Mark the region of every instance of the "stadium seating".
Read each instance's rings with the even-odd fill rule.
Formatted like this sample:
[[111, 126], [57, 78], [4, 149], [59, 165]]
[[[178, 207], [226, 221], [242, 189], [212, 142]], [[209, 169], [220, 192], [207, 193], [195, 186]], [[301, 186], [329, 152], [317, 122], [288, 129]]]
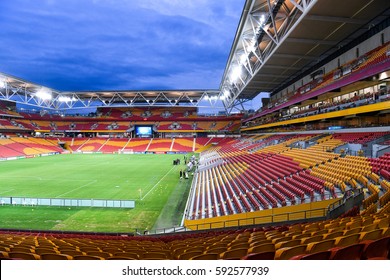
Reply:
[[[144, 236], [140, 237], [87, 234], [35, 233], [12, 232], [2, 231], [0, 237], [2, 244], [0, 248], [3, 257], [17, 259], [69, 259], [79, 260], [84, 259], [96, 260], [101, 259], [259, 259], [360, 259], [389, 258], [389, 238], [390, 234], [388, 230], [390, 217], [386, 214], [377, 214], [340, 218], [324, 221], [267, 228], [252, 228], [232, 230], [225, 230], [158, 236]], [[370, 234], [370, 231], [363, 231], [359, 233], [349, 234], [348, 228], [351, 223], [367, 220], [376, 225], [375, 235]], [[322, 237], [325, 230], [329, 237], [322, 241], [314, 241], [311, 237]], [[338, 236], [330, 235], [334, 225], [339, 225]], [[374, 223], [383, 219], [387, 218], [387, 223]], [[307, 231], [306, 235], [301, 233]]]

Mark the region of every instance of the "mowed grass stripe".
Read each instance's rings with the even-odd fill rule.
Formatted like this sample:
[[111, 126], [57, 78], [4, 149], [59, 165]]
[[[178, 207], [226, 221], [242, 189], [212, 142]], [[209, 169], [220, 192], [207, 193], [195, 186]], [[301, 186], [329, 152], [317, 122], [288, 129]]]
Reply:
[[176, 155], [60, 155], [51, 157], [28, 159], [3, 163], [1, 164], [0, 173], [1, 182], [0, 187], [0, 192], [9, 191], [6, 196], [17, 196], [55, 198], [55, 197], [70, 198], [115, 199], [139, 199], [139, 193], [146, 194], [172, 169], [172, 162]]

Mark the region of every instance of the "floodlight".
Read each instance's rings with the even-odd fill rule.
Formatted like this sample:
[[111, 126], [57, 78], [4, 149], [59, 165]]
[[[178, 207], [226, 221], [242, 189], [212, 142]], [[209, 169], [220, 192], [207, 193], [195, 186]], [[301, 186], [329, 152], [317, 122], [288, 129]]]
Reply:
[[260, 18], [260, 25], [263, 25], [265, 21], [265, 18], [263, 13]]
[[239, 66], [235, 66], [232, 71], [230, 77], [230, 78], [232, 81], [236, 81], [241, 75], [241, 67]]
[[242, 64], [246, 61], [247, 57], [245, 53], [241, 54], [241, 55], [239, 59], [240, 63]]
[[67, 102], [76, 101], [76, 98], [72, 97], [65, 96], [61, 96], [57, 99], [61, 102]]
[[52, 98], [51, 92], [49, 90], [45, 89], [41, 89], [36, 93], [36, 97], [37, 97], [43, 100], [51, 100]]

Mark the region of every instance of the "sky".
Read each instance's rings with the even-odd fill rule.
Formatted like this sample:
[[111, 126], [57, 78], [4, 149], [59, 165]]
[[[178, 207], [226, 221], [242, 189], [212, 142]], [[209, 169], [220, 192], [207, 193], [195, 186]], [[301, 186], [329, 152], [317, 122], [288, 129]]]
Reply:
[[245, 0], [52, 0], [1, 0], [0, 5], [0, 71], [47, 87], [62, 91], [101, 90], [153, 90], [186, 89], [218, 89], [234, 38]]

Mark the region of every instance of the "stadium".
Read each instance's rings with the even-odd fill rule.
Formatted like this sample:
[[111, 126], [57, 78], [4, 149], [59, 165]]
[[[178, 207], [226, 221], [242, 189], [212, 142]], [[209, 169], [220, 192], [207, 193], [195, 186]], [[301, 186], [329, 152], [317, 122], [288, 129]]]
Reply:
[[[117, 90], [63, 91], [41, 85], [7, 73], [0, 73], [0, 259], [47, 260], [284, 260], [292, 259], [341, 260], [390, 259], [390, 2], [382, 0], [369, 1], [357, 0], [336, 1], [300, 0], [245, 0], [241, 15], [219, 88], [198, 90]], [[246, 104], [256, 98], [260, 93], [269, 93], [258, 110], [247, 109]], [[217, 102], [223, 104], [224, 110], [211, 114], [202, 114], [199, 109], [206, 103], [211, 108]]]

